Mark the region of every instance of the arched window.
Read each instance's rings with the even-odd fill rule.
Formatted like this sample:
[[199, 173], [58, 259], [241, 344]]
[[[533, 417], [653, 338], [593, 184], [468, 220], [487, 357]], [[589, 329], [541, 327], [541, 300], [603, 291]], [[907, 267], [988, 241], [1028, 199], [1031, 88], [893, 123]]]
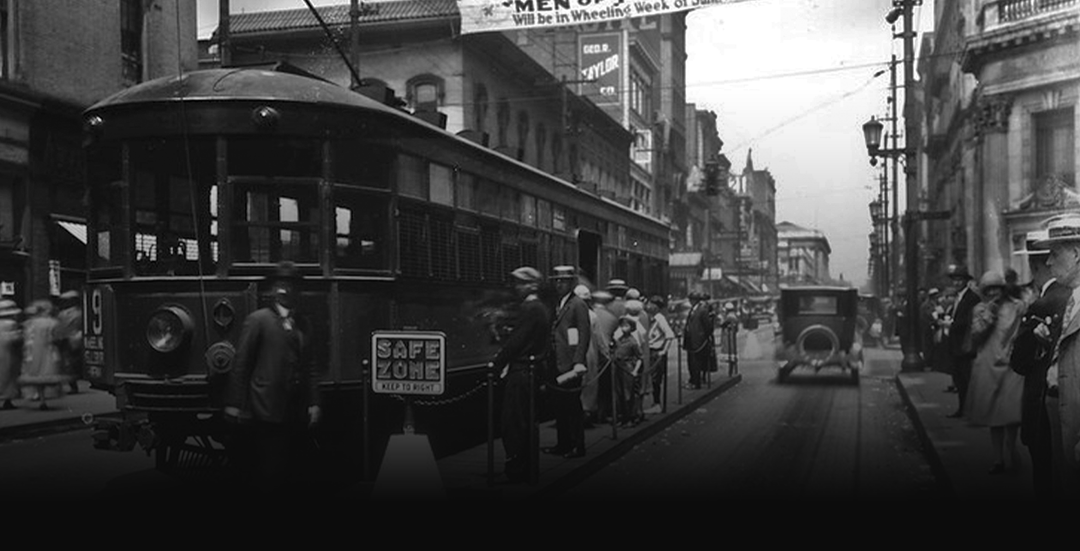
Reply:
[[528, 113], [523, 110], [518, 112], [517, 123], [517, 145], [518, 143], [517, 157], [519, 161], [524, 161], [525, 153], [528, 138], [530, 122]]
[[489, 99], [486, 87], [483, 83], [476, 83], [474, 87], [473, 102], [473, 129], [481, 133], [486, 131], [486, 123]]
[[546, 127], [544, 123], [539, 123], [536, 130], [535, 137], [536, 165], [538, 168], [543, 169], [545, 161], [546, 131]]
[[424, 111], [437, 111], [444, 101], [444, 82], [442, 78], [429, 74], [414, 76], [407, 83], [407, 101], [410, 108], [415, 112]]
[[510, 119], [510, 108], [508, 100], [503, 98], [498, 101], [496, 117], [497, 117], [497, 138], [499, 146], [508, 146], [508, 130]]

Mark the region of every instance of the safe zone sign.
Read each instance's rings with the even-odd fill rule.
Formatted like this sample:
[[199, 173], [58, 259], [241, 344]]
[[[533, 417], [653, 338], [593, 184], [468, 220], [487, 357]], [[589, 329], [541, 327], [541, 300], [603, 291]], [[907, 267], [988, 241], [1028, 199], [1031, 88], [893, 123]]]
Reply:
[[372, 334], [372, 387], [374, 392], [386, 394], [431, 395], [440, 395], [444, 393], [446, 368], [445, 357], [445, 335], [440, 332], [419, 332], [377, 331]]

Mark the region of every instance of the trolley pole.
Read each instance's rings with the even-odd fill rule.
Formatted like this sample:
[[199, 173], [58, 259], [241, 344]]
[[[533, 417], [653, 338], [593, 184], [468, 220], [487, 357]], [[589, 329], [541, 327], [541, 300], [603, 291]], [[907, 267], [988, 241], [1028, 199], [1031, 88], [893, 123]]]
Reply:
[[371, 455], [369, 429], [369, 404], [371, 395], [369, 391], [370, 365], [370, 361], [366, 359], [362, 361], [362, 379], [361, 383], [362, 403], [362, 444], [364, 452], [363, 465], [364, 481], [372, 481], [371, 468]]

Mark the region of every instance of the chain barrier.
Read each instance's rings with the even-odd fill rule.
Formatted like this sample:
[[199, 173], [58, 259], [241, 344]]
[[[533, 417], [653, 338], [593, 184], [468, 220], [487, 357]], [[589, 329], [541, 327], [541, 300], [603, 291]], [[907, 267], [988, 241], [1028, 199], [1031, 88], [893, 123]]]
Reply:
[[[460, 394], [448, 398], [430, 399], [422, 399], [412, 398], [412, 404], [423, 406], [445, 406], [460, 402], [468, 398], [477, 394], [488, 386], [488, 381], [481, 381], [478, 385]], [[405, 397], [392, 393], [391, 397], [400, 402], [405, 402]], [[496, 381], [495, 386], [498, 386], [498, 381]]]

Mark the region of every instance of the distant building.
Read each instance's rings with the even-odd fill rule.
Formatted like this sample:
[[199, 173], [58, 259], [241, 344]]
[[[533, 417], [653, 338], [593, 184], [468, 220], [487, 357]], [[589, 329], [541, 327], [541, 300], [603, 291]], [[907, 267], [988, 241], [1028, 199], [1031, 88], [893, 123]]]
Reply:
[[786, 221], [777, 224], [777, 243], [780, 284], [828, 284], [833, 282], [829, 268], [831, 249], [829, 242], [824, 233], [818, 230], [799, 226]]
[[741, 174], [733, 175], [733, 187], [738, 197], [738, 219], [736, 226], [746, 238], [740, 240], [740, 249], [736, 271], [741, 281], [749, 282], [759, 293], [773, 294], [778, 290], [777, 231], [775, 220], [776, 208], [775, 203], [776, 183], [768, 169], [755, 169], [751, 150], [747, 154], [746, 164]]
[[0, 0], [0, 123], [4, 133], [0, 143], [0, 293], [25, 306], [30, 300], [81, 287], [86, 278], [88, 237], [86, 222], [86, 160], [82, 150], [82, 111], [100, 99], [137, 83], [197, 68], [196, 3], [182, 0], [99, 0], [92, 2]]

